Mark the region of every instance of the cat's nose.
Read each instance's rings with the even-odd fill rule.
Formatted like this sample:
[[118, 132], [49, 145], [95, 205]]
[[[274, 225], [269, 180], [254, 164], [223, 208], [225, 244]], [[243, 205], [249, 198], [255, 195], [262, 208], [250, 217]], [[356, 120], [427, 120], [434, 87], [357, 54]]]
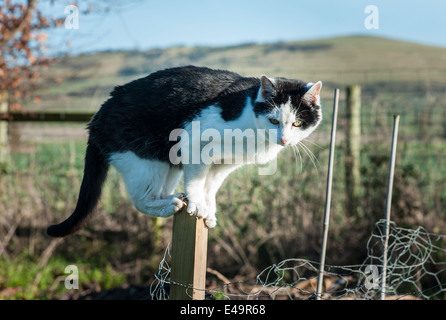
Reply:
[[282, 137], [283, 138], [280, 138], [281, 143], [284, 145], [286, 144], [287, 140], [288, 139], [286, 139]]

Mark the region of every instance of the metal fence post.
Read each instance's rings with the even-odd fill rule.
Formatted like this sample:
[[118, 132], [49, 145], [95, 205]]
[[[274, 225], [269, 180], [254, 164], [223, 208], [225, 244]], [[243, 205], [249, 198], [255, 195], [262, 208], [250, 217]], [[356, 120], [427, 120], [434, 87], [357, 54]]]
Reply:
[[339, 89], [335, 89], [334, 98], [333, 114], [331, 136], [330, 147], [329, 162], [327, 178], [326, 195], [325, 211], [324, 215], [323, 230], [323, 236], [321, 252], [320, 266], [319, 270], [317, 288], [316, 297], [317, 301], [321, 299], [321, 295], [323, 280], [323, 275], [324, 271], [326, 250], [328, 235], [328, 231], [330, 215], [331, 198], [332, 180], [333, 163], [334, 155], [336, 132], [338, 107], [339, 93]]
[[394, 173], [396, 153], [397, 141], [398, 128], [399, 122], [399, 115], [394, 115], [394, 121], [391, 152], [390, 164], [389, 168], [388, 181], [386, 200], [385, 226], [385, 236], [383, 252], [383, 265], [381, 286], [380, 299], [384, 301], [386, 294], [386, 287], [387, 265], [387, 253], [389, 237], [390, 223], [391, 206], [393, 183]]

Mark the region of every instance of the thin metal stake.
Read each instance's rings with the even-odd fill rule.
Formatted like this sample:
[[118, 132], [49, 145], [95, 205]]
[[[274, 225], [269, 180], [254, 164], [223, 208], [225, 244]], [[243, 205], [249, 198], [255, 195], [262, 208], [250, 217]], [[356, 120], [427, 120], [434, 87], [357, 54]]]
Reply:
[[385, 239], [383, 251], [383, 265], [381, 287], [380, 300], [385, 300], [386, 292], [386, 282], [387, 260], [387, 253], [389, 237], [390, 225], [391, 204], [392, 196], [393, 183], [395, 163], [397, 142], [397, 138], [399, 121], [399, 115], [394, 115], [394, 122], [392, 142], [391, 155], [389, 171], [388, 178], [388, 185], [386, 199], [385, 227]]
[[327, 241], [328, 235], [328, 231], [330, 216], [331, 197], [332, 181], [333, 162], [334, 154], [336, 133], [337, 119], [338, 106], [339, 96], [339, 89], [335, 89], [334, 98], [333, 114], [331, 136], [330, 146], [329, 163], [327, 179], [326, 194], [326, 198], [324, 218], [323, 227], [323, 238], [322, 242], [321, 255], [317, 286], [316, 297], [317, 301], [321, 299], [321, 295], [323, 279]]

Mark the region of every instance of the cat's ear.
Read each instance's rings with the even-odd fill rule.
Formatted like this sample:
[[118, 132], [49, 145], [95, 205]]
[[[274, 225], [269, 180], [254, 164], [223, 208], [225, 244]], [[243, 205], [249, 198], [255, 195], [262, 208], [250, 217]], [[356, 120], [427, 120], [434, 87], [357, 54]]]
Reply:
[[302, 99], [308, 101], [306, 102], [311, 103], [315, 102], [318, 103], [320, 100], [320, 92], [322, 88], [322, 83], [323, 82], [319, 81], [315, 83], [316, 84], [310, 83], [308, 85], [309, 89], [307, 91], [304, 95]]
[[263, 101], [265, 101], [275, 93], [274, 80], [270, 79], [266, 75], [262, 75], [260, 78], [260, 88], [258, 98], [258, 100]]

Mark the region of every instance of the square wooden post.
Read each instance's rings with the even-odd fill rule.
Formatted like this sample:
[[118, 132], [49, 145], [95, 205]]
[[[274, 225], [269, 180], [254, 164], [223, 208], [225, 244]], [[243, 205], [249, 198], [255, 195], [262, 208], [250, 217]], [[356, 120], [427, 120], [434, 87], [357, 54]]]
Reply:
[[172, 300], [203, 300], [205, 296], [205, 289], [208, 233], [208, 229], [205, 225], [204, 220], [191, 216], [184, 210], [174, 215], [173, 225], [172, 246], [172, 256], [170, 298]]
[[360, 218], [362, 214], [359, 204], [360, 190], [361, 186], [360, 177], [360, 164], [361, 134], [361, 86], [357, 85], [353, 85], [348, 87], [347, 88], [347, 94], [346, 117], [347, 121], [346, 132], [346, 137], [345, 176], [345, 184], [347, 199], [347, 208], [349, 216], [357, 218]]

